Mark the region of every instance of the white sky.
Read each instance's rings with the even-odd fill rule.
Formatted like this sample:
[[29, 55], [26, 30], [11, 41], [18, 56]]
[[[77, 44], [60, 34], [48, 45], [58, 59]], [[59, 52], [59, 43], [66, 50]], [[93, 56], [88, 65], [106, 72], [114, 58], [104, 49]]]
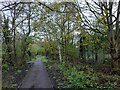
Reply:
[[[0, 0], [0, 2], [11, 2], [12, 1], [12, 2], [16, 1], [19, 2], [17, 1], [26, 2], [32, 2], [30, 1], [35, 2], [35, 1], [42, 2], [75, 2], [76, 0]], [[108, 1], [106, 2], [110, 1], [114, 2], [118, 2], [120, 0], [93, 0], [97, 2], [98, 1]], [[81, 0], [78, 0], [80, 2], [85, 2], [85, 1], [85, 0]], [[87, 0], [86, 1], [89, 1], [87, 2], [91, 2], [91, 0]]]

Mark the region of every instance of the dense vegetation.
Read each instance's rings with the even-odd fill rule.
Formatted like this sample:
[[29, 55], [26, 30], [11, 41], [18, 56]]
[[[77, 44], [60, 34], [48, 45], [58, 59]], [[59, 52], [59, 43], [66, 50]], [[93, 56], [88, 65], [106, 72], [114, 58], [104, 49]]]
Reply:
[[[55, 85], [56, 88], [73, 88], [77, 89], [80, 88], [87, 89], [89, 88], [91, 90], [96, 90], [101, 89], [112, 90], [117, 89], [115, 90], [119, 89], [120, 85], [119, 83], [120, 81], [119, 79], [120, 77], [116, 75], [115, 76], [113, 75], [106, 75], [106, 74], [94, 71], [91, 67], [85, 64], [75, 64], [75, 65], [71, 63], [71, 65], [69, 62], [69, 64], [65, 62], [60, 63], [56, 63], [56, 61], [52, 60], [54, 61], [48, 61], [46, 62], [48, 70], [49, 73], [51, 78], [53, 78], [53, 82], [58, 84]], [[44, 57], [43, 61], [46, 60]]]
[[1, 2], [0, 11], [0, 34], [2, 37], [2, 54], [0, 51], [0, 55], [2, 55], [3, 83], [3, 87], [15, 87], [21, 82], [21, 78], [24, 77], [25, 73], [36, 59], [37, 56], [44, 56], [48, 59], [42, 58], [48, 65], [50, 62], [54, 63], [50, 65], [49, 64], [47, 68], [56, 66], [56, 69], [60, 70], [63, 75], [67, 80], [67, 81], [71, 83], [67, 85], [67, 88], [85, 88], [89, 87], [96, 88], [105, 88], [103, 87], [110, 88], [120, 88], [119, 82], [120, 68], [120, 1], [116, 2], [104, 2], [104, 0], [100, 2], [96, 2], [92, 0], [92, 3], [88, 2], [78, 2], [77, 0], [74, 2], [46, 3], [40, 2]]

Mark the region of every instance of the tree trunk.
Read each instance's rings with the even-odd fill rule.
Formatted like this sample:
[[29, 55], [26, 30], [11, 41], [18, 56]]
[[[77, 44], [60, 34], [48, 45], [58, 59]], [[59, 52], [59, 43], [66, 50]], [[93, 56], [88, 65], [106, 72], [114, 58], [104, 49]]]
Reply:
[[61, 50], [60, 46], [58, 44], [59, 55], [59, 59], [61, 63], [62, 61]]
[[16, 60], [16, 31], [15, 27], [16, 19], [16, 3], [15, 3], [13, 15], [12, 22], [13, 36], [14, 34], [13, 39], [13, 46], [14, 56], [14, 60]]
[[119, 67], [119, 62], [118, 64], [119, 58], [118, 49], [113, 47], [112, 45], [111, 47], [111, 51], [110, 52], [112, 60], [111, 65], [113, 69], [113, 71], [118, 69]]
[[98, 50], [95, 46], [95, 63], [99, 62], [98, 61]]
[[79, 57], [82, 63], [84, 60], [84, 52], [83, 41], [83, 37], [81, 37], [80, 40], [79, 53]]
[[[109, 2], [109, 16], [107, 17], [108, 29], [108, 35], [110, 43], [110, 52], [112, 60], [111, 63], [113, 73], [115, 70], [115, 74], [117, 69], [118, 71], [119, 66], [118, 61], [119, 57], [118, 53], [119, 47], [118, 48], [119, 44], [118, 42], [120, 41], [117, 39], [119, 35], [116, 37], [116, 34], [114, 30], [114, 25], [110, 23], [114, 22], [113, 21], [112, 13], [113, 3], [113, 2]], [[119, 23], [116, 22], [117, 26], [115, 27], [119, 27], [118, 23], [119, 25]], [[119, 15], [117, 15], [117, 16], [119, 20]], [[116, 31], [118, 31], [118, 28], [116, 28]], [[120, 5], [120, 1], [118, 5], [119, 5], [118, 8]], [[119, 12], [119, 7], [118, 9], [118, 14]]]

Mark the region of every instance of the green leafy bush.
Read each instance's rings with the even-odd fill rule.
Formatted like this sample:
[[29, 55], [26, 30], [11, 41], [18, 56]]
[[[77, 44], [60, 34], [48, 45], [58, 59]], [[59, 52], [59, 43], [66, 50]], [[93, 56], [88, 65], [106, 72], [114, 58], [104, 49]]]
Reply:
[[41, 56], [42, 61], [44, 62], [48, 62], [48, 60], [45, 56]]
[[5, 72], [9, 70], [9, 65], [7, 64], [3, 64], [2, 66], [2, 70]]
[[113, 90], [114, 88], [118, 88], [118, 86], [116, 80], [118, 80], [116, 77], [114, 80], [112, 76], [110, 81], [110, 78], [104, 75], [99, 74], [94, 72], [94, 70], [87, 65], [80, 64], [80, 65], [73, 66], [65, 62], [64, 62], [60, 64], [55, 64], [55, 67], [59, 67], [57, 68], [61, 70], [59, 71], [62, 71], [64, 76], [68, 81], [69, 82], [68, 87], [69, 88], [91, 88], [91, 90], [105, 89], [104, 88], [107, 90]]
[[[90, 71], [86, 73], [82, 70], [78, 71], [76, 67], [73, 67], [69, 65], [67, 65], [64, 63], [61, 64], [57, 67], [59, 67], [62, 72], [63, 70], [63, 73], [65, 77], [69, 82], [70, 84], [69, 83], [68, 87], [73, 88], [80, 88], [93, 87], [94, 81], [95, 78], [91, 78], [94, 77], [94, 73], [92, 71], [94, 70], [90, 70]], [[83, 70], [84, 65], [82, 68]]]

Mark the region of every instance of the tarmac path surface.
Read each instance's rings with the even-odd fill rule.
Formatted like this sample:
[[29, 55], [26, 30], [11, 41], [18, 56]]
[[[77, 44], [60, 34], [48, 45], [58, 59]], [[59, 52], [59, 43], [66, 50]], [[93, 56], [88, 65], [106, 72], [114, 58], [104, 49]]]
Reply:
[[41, 58], [37, 58], [39, 59], [36, 61], [28, 72], [24, 79], [23, 80], [21, 85], [20, 88], [51, 88], [51, 90], [55, 90], [53, 88], [53, 86], [51, 82], [49, 76], [48, 78], [48, 74], [43, 62], [42, 62]]

